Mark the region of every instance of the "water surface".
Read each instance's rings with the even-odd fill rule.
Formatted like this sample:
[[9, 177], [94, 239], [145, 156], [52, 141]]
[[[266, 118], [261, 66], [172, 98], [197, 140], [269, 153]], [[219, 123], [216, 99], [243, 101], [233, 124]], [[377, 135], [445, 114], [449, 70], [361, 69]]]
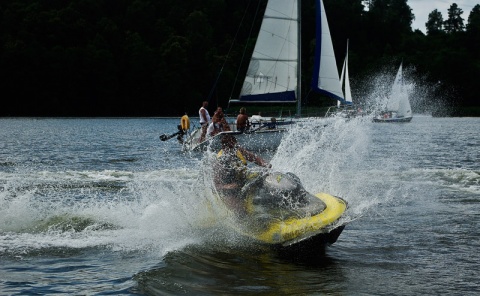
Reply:
[[209, 153], [182, 153], [176, 140], [160, 141], [159, 134], [175, 133], [178, 119], [0, 119], [0, 292], [7, 295], [55, 294], [126, 295], [193, 294], [197, 295], [244, 294], [282, 295], [286, 294], [399, 295], [478, 294], [480, 290], [478, 263], [480, 208], [480, 118], [436, 118], [416, 115], [410, 124], [375, 124], [365, 117], [349, 121], [337, 119], [319, 120], [298, 124], [282, 142], [277, 153], [263, 155], [271, 160], [274, 170], [296, 173], [310, 192], [325, 191], [344, 198], [349, 202], [348, 224], [338, 241], [327, 249], [325, 254], [311, 258], [285, 258], [232, 233], [208, 208], [213, 199], [209, 174]]

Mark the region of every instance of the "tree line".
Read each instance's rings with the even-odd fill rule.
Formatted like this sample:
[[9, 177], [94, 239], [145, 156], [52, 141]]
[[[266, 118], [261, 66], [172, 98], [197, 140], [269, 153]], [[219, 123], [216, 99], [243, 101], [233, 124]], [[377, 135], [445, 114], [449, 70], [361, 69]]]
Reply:
[[[0, 92], [4, 103], [0, 109], [0, 116], [178, 116], [188, 112], [195, 115], [202, 101], [209, 100], [212, 110], [216, 105], [227, 106], [229, 98], [237, 96], [242, 83], [241, 78], [249, 65], [244, 59], [252, 52], [267, 0], [205, 0], [201, 1], [189, 0], [73, 0], [69, 1], [11, 0], [0, 2]], [[454, 107], [451, 112], [460, 115], [480, 113], [476, 85], [480, 72], [480, 5], [476, 5], [467, 15], [453, 2], [445, 17], [436, 9], [430, 13], [425, 33], [411, 28], [414, 15], [406, 0], [324, 0], [339, 67], [345, 53], [346, 39], [350, 42], [349, 57], [354, 96], [364, 94], [368, 79], [386, 65], [398, 65], [400, 61], [415, 68], [415, 72], [421, 80], [434, 87], [426, 95], [425, 103], [435, 105], [440, 100]], [[302, 0], [302, 40], [304, 72], [302, 82], [302, 89], [309, 89], [313, 59], [315, 8], [314, 0]], [[332, 105], [331, 99], [321, 98], [306, 100], [305, 104]]]

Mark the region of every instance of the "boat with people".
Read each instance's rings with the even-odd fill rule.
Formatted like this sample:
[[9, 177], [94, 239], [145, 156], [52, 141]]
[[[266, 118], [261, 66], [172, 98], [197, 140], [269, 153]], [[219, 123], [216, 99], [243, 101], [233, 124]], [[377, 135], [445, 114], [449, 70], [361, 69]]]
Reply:
[[[301, 0], [283, 1], [276, 1], [270, 0], [267, 4], [258, 36], [249, 63], [238, 98], [229, 100], [227, 109], [231, 110], [235, 106], [246, 106], [250, 105], [265, 106], [296, 104], [296, 111], [295, 118], [279, 116], [261, 117], [268, 120], [259, 121], [258, 127], [251, 127], [250, 131], [242, 134], [237, 134], [239, 141], [251, 149], [261, 148], [273, 151], [277, 149], [283, 137], [294, 123], [298, 121], [302, 114], [302, 108], [301, 75], [302, 71], [301, 54]], [[337, 101], [344, 106], [348, 106], [352, 104], [344, 95], [339, 77], [333, 45], [323, 1], [316, 0], [316, 35], [315, 58], [312, 77], [311, 89], [315, 92]], [[199, 141], [200, 133], [199, 129], [185, 132], [186, 139], [182, 143], [182, 149], [186, 151], [195, 150], [202, 150], [213, 142], [218, 142], [215, 136], [207, 138], [207, 142]], [[230, 130], [225, 132], [236, 132], [235, 121], [231, 121]], [[270, 122], [273, 118], [276, 122], [274, 129]], [[282, 114], [282, 106], [277, 114]], [[252, 123], [256, 122], [252, 116]]]
[[[235, 106], [276, 106], [278, 116], [260, 117], [251, 116], [252, 127], [249, 134], [244, 134], [244, 140], [239, 137], [239, 142], [244, 142], [247, 147], [258, 146], [258, 142], [270, 144], [269, 150], [275, 150], [283, 137], [294, 123], [298, 121], [302, 114], [302, 106], [301, 75], [302, 71], [301, 26], [301, 0], [285, 1], [274, 1], [270, 0], [267, 4], [253, 52], [250, 58], [249, 63], [238, 98], [229, 100], [227, 110]], [[346, 106], [351, 105], [351, 101], [346, 100], [342, 90], [326, 13], [322, 0], [316, 0], [316, 37], [315, 60], [311, 87], [313, 91], [331, 98]], [[296, 104], [295, 119], [290, 113], [288, 117], [283, 117], [283, 107]], [[258, 127], [254, 126], [258, 121]]]
[[403, 74], [403, 63], [401, 63], [398, 70], [393, 84], [388, 98], [384, 110], [374, 115], [373, 121], [379, 123], [403, 123], [410, 122], [413, 118], [410, 104], [409, 99], [409, 94], [408, 89], [405, 84]]
[[[256, 152], [275, 151], [280, 144], [282, 138], [288, 129], [288, 125], [294, 123], [283, 120], [278, 120], [274, 117], [270, 118], [261, 117], [257, 116], [253, 116], [247, 129], [243, 131], [236, 130], [236, 122], [229, 122], [225, 119], [228, 128], [223, 128], [214, 134], [208, 131], [202, 141], [202, 127], [190, 128], [190, 120], [185, 114], [181, 119], [180, 123], [177, 127], [177, 131], [169, 135], [163, 134], [159, 137], [161, 141], [166, 141], [175, 137], [181, 145], [183, 151], [204, 151], [208, 149], [216, 150], [220, 148], [220, 140], [223, 135], [234, 135], [243, 146], [248, 147], [248, 149]], [[215, 123], [211, 122], [210, 127]]]

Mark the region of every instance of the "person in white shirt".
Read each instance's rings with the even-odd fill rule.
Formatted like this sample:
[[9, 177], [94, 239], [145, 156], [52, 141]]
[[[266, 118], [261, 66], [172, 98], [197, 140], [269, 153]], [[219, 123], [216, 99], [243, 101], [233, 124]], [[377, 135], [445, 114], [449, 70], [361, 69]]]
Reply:
[[204, 101], [201, 108], [199, 109], [199, 113], [201, 129], [201, 135], [199, 141], [199, 142], [203, 142], [205, 140], [205, 136], [207, 132], [208, 125], [211, 119], [207, 109], [206, 109], [208, 106], [208, 101]]

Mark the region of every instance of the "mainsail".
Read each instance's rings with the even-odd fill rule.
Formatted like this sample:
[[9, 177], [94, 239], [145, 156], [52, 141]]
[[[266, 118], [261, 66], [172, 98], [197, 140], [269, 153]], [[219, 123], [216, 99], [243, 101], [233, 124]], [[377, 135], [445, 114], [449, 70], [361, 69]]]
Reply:
[[298, 34], [298, 5], [297, 0], [270, 0], [267, 5], [261, 27], [240, 96], [240, 101], [269, 102], [294, 102], [297, 98], [299, 47]]
[[[352, 98], [350, 84], [348, 66], [348, 39], [347, 42], [347, 47], [345, 59], [343, 65], [340, 79], [342, 87], [344, 88], [344, 96], [346, 104], [351, 104], [353, 103]], [[342, 102], [338, 101], [338, 105], [340, 108], [340, 103]]]
[[346, 103], [342, 92], [341, 83], [339, 78], [335, 56], [328, 23], [323, 3], [321, 0], [317, 2], [316, 23], [316, 49], [314, 69], [312, 84], [313, 90], [326, 95], [339, 101], [344, 104]]
[[410, 103], [409, 100], [409, 93], [407, 87], [405, 86], [403, 74], [403, 67], [402, 63], [401, 63], [397, 72], [394, 83], [392, 87], [390, 98], [392, 106], [389, 101], [388, 109], [397, 111], [398, 117], [408, 117], [412, 116]]

